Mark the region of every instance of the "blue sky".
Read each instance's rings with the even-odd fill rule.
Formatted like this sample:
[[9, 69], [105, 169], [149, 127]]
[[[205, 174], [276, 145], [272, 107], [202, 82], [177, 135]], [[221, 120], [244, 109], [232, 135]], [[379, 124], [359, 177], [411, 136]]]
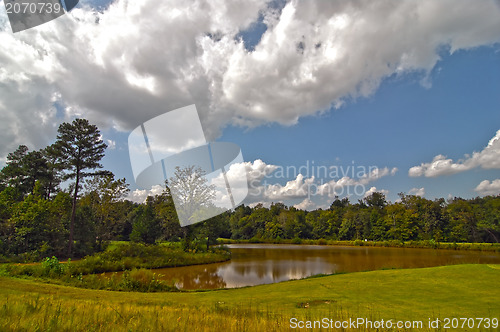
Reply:
[[[396, 201], [399, 192], [418, 194], [430, 199], [455, 196], [468, 197], [500, 193], [500, 89], [500, 7], [494, 0], [473, 2], [464, 0], [453, 3], [455, 10], [447, 16], [440, 16], [453, 2], [409, 1], [370, 6], [366, 3], [293, 1], [289, 2], [250, 1], [241, 3], [230, 1], [220, 6], [191, 7], [172, 1], [154, 7], [153, 2], [137, 3], [121, 0], [108, 5], [105, 1], [83, 2], [69, 14], [30, 31], [12, 34], [5, 19], [0, 34], [2, 43], [0, 79], [0, 118], [5, 125], [0, 136], [4, 146], [1, 159], [21, 143], [39, 149], [53, 140], [58, 124], [82, 115], [98, 125], [110, 147], [103, 162], [104, 166], [129, 182], [135, 200], [142, 200], [151, 190], [135, 186], [126, 143], [130, 131], [141, 123], [162, 113], [194, 103], [197, 107], [206, 136], [211, 140], [236, 143], [241, 147], [247, 172], [266, 170], [268, 176], [256, 182], [262, 193], [248, 198], [247, 203], [280, 201], [306, 209], [329, 206], [333, 195], [311, 195], [302, 191], [307, 183], [319, 186], [328, 182], [344, 188], [363, 185], [363, 192], [349, 197], [354, 201], [375, 190], [384, 192], [391, 201]], [[305, 165], [331, 167], [378, 167], [379, 172], [363, 179], [358, 176], [314, 178], [304, 172]], [[283, 178], [276, 171], [281, 167], [302, 167], [303, 178], [293, 174]]]
[[454, 159], [463, 158], [465, 154], [482, 150], [500, 127], [500, 46], [480, 48], [451, 55], [444, 54], [436, 69], [431, 74], [432, 87], [424, 87], [419, 83], [423, 75], [418, 73], [385, 79], [373, 96], [350, 101], [344, 106], [320, 116], [312, 116], [301, 119], [298, 124], [289, 127], [274, 124], [246, 131], [236, 127], [226, 127], [220, 140], [236, 142], [241, 146], [247, 160], [261, 159], [270, 164], [302, 166], [308, 161], [315, 161], [316, 165], [350, 165], [354, 159], [356, 164], [398, 167], [398, 175], [379, 184], [392, 192], [391, 198], [395, 199], [398, 192], [407, 192], [413, 187], [424, 186], [430, 197], [446, 197], [450, 194], [466, 197], [477, 195], [472, 189], [479, 180], [498, 178], [500, 174], [498, 170], [487, 171], [481, 170], [434, 179], [410, 178], [406, 171], [411, 167], [432, 159], [435, 155], [442, 154]]
[[[396, 175], [379, 180], [375, 185], [380, 189], [388, 190], [387, 197], [394, 202], [400, 192], [408, 193], [412, 188], [425, 188], [425, 197], [430, 199], [453, 196], [470, 198], [479, 195], [473, 189], [483, 180], [494, 180], [500, 177], [500, 170], [475, 169], [467, 172], [434, 178], [408, 177], [408, 169], [423, 162], [430, 162], [435, 155], [443, 154], [455, 160], [462, 159], [467, 154], [482, 150], [500, 127], [500, 44], [455, 53], [451, 55], [446, 50], [441, 53], [442, 59], [430, 74], [430, 85], [424, 86], [421, 81], [426, 73], [413, 73], [386, 78], [372, 96], [351, 100], [339, 109], [333, 109], [323, 114], [304, 117], [297, 124], [289, 126], [272, 123], [249, 129], [230, 125], [224, 128], [217, 141], [234, 142], [240, 146], [245, 160], [252, 161], [260, 158], [266, 163], [284, 167], [293, 166], [298, 170], [301, 166], [310, 165], [302, 170], [304, 176], [307, 169], [314, 171], [313, 166], [334, 166], [345, 167], [359, 166], [398, 167]], [[119, 142], [119, 149], [110, 151], [104, 161], [105, 166], [114, 171], [118, 177], [133, 178], [130, 168], [121, 167], [128, 162], [126, 133], [106, 132], [107, 136]], [[270, 176], [269, 181], [284, 184], [294, 178], [274, 178]], [[354, 195], [353, 199], [361, 198]]]

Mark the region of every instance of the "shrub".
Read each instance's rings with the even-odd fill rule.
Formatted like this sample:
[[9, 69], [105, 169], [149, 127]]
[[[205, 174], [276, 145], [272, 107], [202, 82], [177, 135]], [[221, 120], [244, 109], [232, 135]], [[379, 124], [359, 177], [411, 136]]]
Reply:
[[318, 240], [317, 243], [319, 245], [326, 245], [327, 243], [328, 242], [324, 239], [322, 238]]
[[356, 239], [353, 243], [354, 246], [363, 246], [364, 244], [365, 243], [361, 240], [360, 239]]
[[[42, 275], [45, 276], [51, 277], [60, 276], [64, 274], [67, 268], [67, 266], [63, 264], [60, 263], [58, 259], [54, 256], [50, 257], [52, 258], [46, 257], [44, 260], [41, 265], [42, 265]], [[70, 264], [70, 262], [67, 263]]]
[[251, 243], [260, 243], [265, 242], [260, 238], [255, 236], [253, 237], [248, 241]]

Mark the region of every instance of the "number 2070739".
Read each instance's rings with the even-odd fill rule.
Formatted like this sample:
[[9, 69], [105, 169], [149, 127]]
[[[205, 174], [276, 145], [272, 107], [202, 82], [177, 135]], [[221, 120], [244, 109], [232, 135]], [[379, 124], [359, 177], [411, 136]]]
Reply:
[[59, 13], [63, 10], [62, 6], [58, 3], [44, 2], [36, 2], [38, 3], [30, 2], [16, 2], [12, 3], [10, 2], [6, 2], [5, 7], [8, 14], [38, 14], [47, 13], [45, 14]]

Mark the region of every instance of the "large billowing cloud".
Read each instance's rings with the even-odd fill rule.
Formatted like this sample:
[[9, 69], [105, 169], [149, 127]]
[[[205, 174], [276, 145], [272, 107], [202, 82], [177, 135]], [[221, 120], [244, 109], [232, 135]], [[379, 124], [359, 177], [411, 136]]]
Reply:
[[278, 201], [288, 198], [288, 199], [308, 197], [311, 193], [311, 186], [314, 184], [315, 180], [314, 176], [308, 178], [304, 178], [303, 174], [298, 174], [294, 180], [289, 181], [283, 186], [280, 184], [271, 184], [267, 185], [264, 191], [264, 195], [271, 200]]
[[[119, 130], [131, 130], [146, 120], [170, 110], [196, 103], [209, 140], [216, 137], [227, 123], [251, 126], [271, 121], [287, 124], [294, 124], [299, 117], [338, 107], [349, 98], [372, 95], [384, 77], [418, 71], [425, 77], [439, 61], [438, 50], [448, 47], [450, 52], [500, 42], [500, 7], [495, 0], [429, 0], [291, 1], [279, 9], [263, 0], [205, 1], [139, 1], [117, 0], [101, 13], [83, 7], [39, 27], [15, 34], [11, 33], [4, 11], [0, 13], [0, 158], [22, 143], [38, 149], [54, 137], [58, 122], [82, 115], [102, 127], [113, 126]], [[239, 37], [241, 32], [247, 30], [260, 16], [268, 28], [251, 52]]]
[[480, 167], [486, 169], [500, 169], [500, 130], [498, 130], [495, 136], [491, 139], [486, 147], [482, 151], [476, 152], [462, 160], [455, 162], [451, 159], [447, 158], [443, 155], [439, 155], [433, 158], [432, 162], [428, 163], [423, 163], [419, 166], [410, 167], [408, 174], [412, 177], [424, 176], [427, 177], [435, 177], [445, 175], [449, 175], [473, 169], [473, 168]]

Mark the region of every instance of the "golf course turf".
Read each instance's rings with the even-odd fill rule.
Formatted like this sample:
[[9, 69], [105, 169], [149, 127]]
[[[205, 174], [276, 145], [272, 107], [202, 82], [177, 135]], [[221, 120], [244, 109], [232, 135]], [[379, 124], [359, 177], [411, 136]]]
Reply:
[[422, 320], [425, 330], [429, 320], [457, 317], [478, 318], [500, 318], [500, 265], [475, 265], [474, 264], [415, 269], [384, 270], [323, 276], [272, 284], [241, 288], [200, 292], [174, 292], [152, 293], [120, 292], [84, 289], [48, 284], [28, 279], [0, 277], [0, 331], [28, 330], [33, 331], [117, 331], [122, 330], [143, 331], [152, 330], [199, 331], [246, 330], [251, 331], [290, 330], [290, 318], [305, 321], [325, 319], [344, 320], [363, 318], [370, 320]]

